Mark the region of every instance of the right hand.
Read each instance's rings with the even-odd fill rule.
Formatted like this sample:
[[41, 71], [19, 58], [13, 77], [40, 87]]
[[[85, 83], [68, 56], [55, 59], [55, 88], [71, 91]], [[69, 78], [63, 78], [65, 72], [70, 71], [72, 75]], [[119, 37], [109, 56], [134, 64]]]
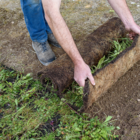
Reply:
[[90, 69], [88, 65], [84, 63], [79, 63], [81, 64], [75, 65], [74, 70], [74, 79], [78, 84], [79, 86], [84, 87], [85, 85], [85, 80], [88, 78], [92, 84], [93, 85], [95, 85], [95, 82]]

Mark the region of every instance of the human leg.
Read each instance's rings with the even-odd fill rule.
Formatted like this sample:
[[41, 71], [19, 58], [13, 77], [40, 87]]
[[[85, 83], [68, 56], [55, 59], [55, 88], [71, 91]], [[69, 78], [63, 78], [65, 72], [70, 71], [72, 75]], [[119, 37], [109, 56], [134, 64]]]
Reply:
[[48, 39], [47, 34], [48, 33], [52, 33], [51, 30], [48, 25], [44, 17], [44, 12], [42, 6], [42, 1], [40, 0], [20, 0], [21, 4], [22, 12], [23, 10], [25, 22], [31, 38], [33, 40], [31, 41], [36, 41], [42, 43], [44, 42]]
[[44, 12], [42, 7], [42, 3], [41, 0], [20, 0], [21, 4], [21, 7], [23, 11], [24, 15], [25, 22], [31, 38], [33, 42], [32, 41], [32, 46], [36, 53], [39, 60], [42, 64], [47, 66], [50, 63], [54, 60], [55, 60], [55, 55], [51, 49], [48, 43], [48, 38], [47, 33], [52, 33], [51, 30], [48, 25], [44, 17]]

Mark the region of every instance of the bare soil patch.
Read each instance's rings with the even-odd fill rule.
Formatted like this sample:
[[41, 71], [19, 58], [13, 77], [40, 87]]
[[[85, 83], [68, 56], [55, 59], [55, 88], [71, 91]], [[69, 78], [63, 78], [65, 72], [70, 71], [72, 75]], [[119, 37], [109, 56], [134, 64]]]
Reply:
[[[23, 14], [19, 11], [19, 13], [14, 11], [8, 11], [2, 8], [0, 8], [0, 20], [1, 18], [0, 25], [0, 33], [1, 31], [0, 38], [0, 63], [1, 63], [18, 71], [21, 71], [25, 73], [25, 74], [29, 73], [33, 73], [34, 77], [36, 77], [36, 73], [44, 67], [38, 60], [34, 50], [33, 50], [31, 45], [32, 43], [31, 38], [30, 40], [29, 34], [26, 28], [23, 18]], [[52, 47], [57, 57], [58, 57], [65, 52], [61, 49], [54, 47]]]
[[121, 129], [117, 132], [122, 140], [140, 140], [140, 61], [132, 67], [124, 76], [119, 79], [117, 83], [102, 96], [97, 102], [93, 104], [87, 112], [88, 114], [89, 112], [90, 117], [99, 116], [100, 119], [105, 119], [105, 117], [109, 115], [113, 116], [113, 117], [115, 121], [115, 125], [120, 127]]

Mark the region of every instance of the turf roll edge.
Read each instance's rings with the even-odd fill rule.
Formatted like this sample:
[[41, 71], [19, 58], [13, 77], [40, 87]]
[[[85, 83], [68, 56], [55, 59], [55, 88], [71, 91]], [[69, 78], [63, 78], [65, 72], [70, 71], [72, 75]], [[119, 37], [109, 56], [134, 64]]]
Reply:
[[83, 97], [84, 105], [82, 109], [84, 111], [85, 111], [94, 103], [99, 99], [99, 97], [103, 96], [105, 92], [107, 92], [108, 89], [112, 87], [111, 86], [117, 82], [119, 78], [123, 76], [132, 66], [140, 60], [140, 37], [137, 35], [134, 39], [134, 40], [131, 46], [126, 49], [122, 52], [112, 61], [104, 67], [103, 68], [98, 70], [93, 74], [96, 84], [97, 85], [93, 86], [92, 85], [89, 80], [87, 80], [84, 88], [84, 92]]

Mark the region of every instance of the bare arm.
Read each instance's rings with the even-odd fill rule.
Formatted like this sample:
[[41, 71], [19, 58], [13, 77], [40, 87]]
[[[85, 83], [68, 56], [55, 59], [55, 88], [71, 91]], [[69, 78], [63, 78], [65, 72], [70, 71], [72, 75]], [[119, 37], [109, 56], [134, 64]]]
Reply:
[[45, 17], [53, 33], [57, 39], [59, 43], [72, 60], [74, 64], [74, 78], [77, 83], [81, 86], [84, 86], [85, 84], [85, 79], [88, 78], [89, 78], [92, 84], [94, 85], [95, 83], [89, 67], [85, 63], [82, 58], [75, 44], [71, 34], [64, 20], [61, 15], [59, 10], [61, 2], [61, 0], [42, 0], [43, 6], [45, 13]]
[[127, 30], [131, 30], [140, 35], [140, 27], [135, 23], [133, 18], [131, 12], [130, 12], [125, 0], [108, 0], [108, 1], [112, 7], [116, 12], [121, 19], [125, 26]]

